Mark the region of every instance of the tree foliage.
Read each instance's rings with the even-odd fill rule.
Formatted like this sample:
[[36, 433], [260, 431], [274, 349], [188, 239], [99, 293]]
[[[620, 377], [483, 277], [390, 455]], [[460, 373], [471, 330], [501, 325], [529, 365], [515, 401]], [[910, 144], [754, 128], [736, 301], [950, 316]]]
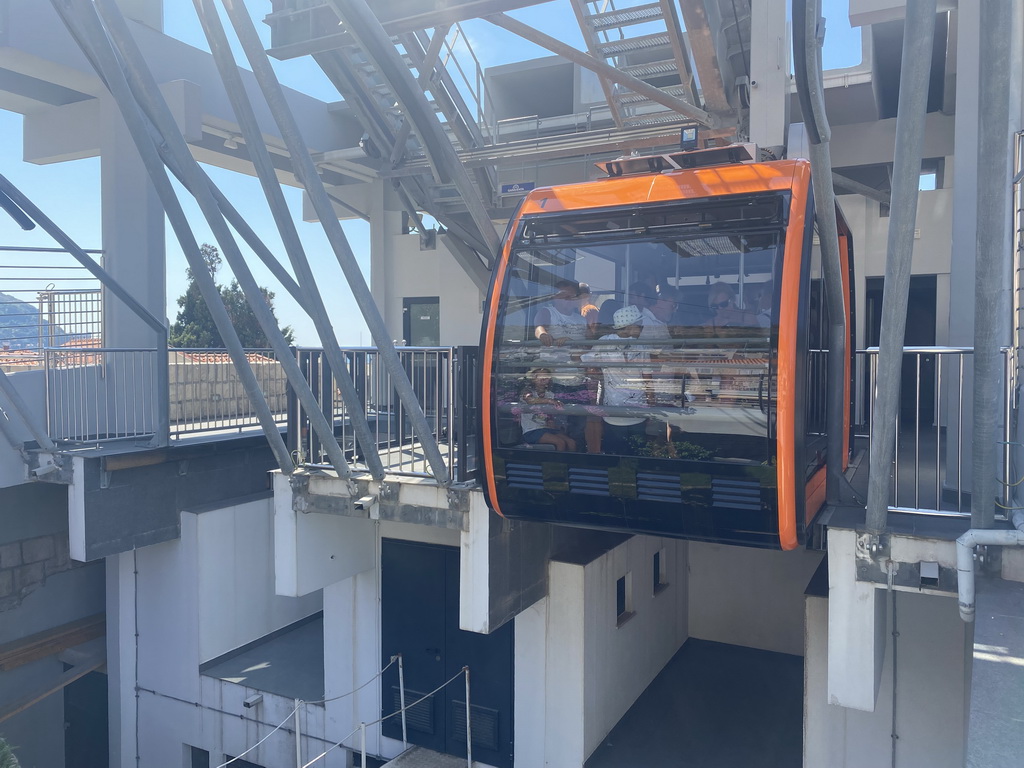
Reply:
[[13, 748], [9, 745], [7, 741], [0, 737], [0, 768], [19, 768], [20, 764], [14, 753]]
[[[190, 268], [186, 273], [188, 282], [185, 293], [177, 299], [179, 310], [175, 323], [171, 326], [169, 342], [172, 347], [213, 349], [225, 347], [208, 306], [203, 298], [193, 272]], [[270, 346], [269, 342], [237, 281], [233, 279], [228, 286], [217, 286], [231, 322], [244, 348], [265, 348]], [[215, 281], [221, 262], [221, 257], [217, 248], [210, 244], [203, 244], [200, 250], [207, 267]], [[259, 290], [275, 318], [273, 301], [275, 294], [262, 286]], [[293, 328], [287, 327], [280, 328], [286, 340], [291, 344], [294, 338]]]

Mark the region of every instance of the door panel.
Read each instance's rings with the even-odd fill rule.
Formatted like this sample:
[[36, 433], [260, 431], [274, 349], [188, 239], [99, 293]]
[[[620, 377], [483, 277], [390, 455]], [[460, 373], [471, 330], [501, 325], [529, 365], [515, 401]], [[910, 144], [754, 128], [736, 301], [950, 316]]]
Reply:
[[[441, 752], [462, 757], [466, 755], [466, 690], [464, 677], [458, 674], [465, 665], [470, 668], [471, 725], [474, 759], [501, 768], [511, 766], [513, 729], [513, 626], [511, 622], [488, 635], [464, 631], [458, 628], [459, 604], [459, 549], [384, 539], [382, 545], [382, 658], [385, 665], [394, 653], [403, 653], [406, 705], [456, 677], [444, 690], [407, 712], [408, 741]], [[382, 677], [382, 715], [399, 711], [399, 679], [395, 666]], [[401, 718], [396, 716], [384, 722], [384, 735], [401, 740]]]

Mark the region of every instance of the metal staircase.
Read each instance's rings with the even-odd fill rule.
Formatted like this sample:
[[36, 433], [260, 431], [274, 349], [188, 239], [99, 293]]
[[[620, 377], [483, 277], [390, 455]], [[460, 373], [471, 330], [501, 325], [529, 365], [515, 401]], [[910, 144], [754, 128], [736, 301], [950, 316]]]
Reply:
[[[689, 53], [674, 0], [663, 0], [633, 4], [614, 3], [609, 0], [571, 0], [590, 54], [615, 68], [694, 106], [701, 106], [697, 90]], [[679, 122], [679, 114], [620, 84], [601, 77], [602, 86], [616, 124], [620, 128], [648, 126], [666, 122]]]

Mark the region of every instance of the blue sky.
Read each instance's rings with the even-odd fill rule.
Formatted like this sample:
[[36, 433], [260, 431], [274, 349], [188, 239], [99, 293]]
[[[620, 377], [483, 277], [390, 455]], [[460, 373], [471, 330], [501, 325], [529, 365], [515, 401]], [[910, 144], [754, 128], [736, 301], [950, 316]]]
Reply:
[[[0, 144], [0, 170], [84, 248], [101, 248], [98, 158], [44, 166], [25, 164], [21, 156], [22, 116], [0, 110], [0, 134], [8, 139]], [[341, 344], [369, 343], [369, 336], [318, 224], [299, 223], [299, 231], [316, 273], [323, 276], [322, 288]], [[472, 20], [462, 26], [483, 68], [548, 55], [546, 51], [482, 20]], [[283, 257], [280, 241], [256, 179], [209, 167], [211, 177], [245, 215], [265, 242]], [[828, 22], [824, 54], [826, 69], [853, 66], [861, 61], [860, 29], [850, 29], [847, 18], [848, 0], [823, 0], [823, 12]], [[509, 14], [580, 49], [584, 47], [571, 6], [566, 0], [556, 0]], [[337, 93], [310, 58], [274, 63], [282, 83], [329, 102], [338, 99]], [[259, 282], [275, 290], [278, 315], [282, 322], [294, 326], [298, 344], [319, 345], [312, 324], [253, 256], [249, 262]], [[190, 44], [206, 49], [205, 41], [190, 0], [165, 0], [165, 32]], [[177, 310], [175, 300], [185, 288], [185, 260], [169, 227], [167, 231], [167, 314], [172, 323]], [[0, 216], [0, 245], [52, 245], [47, 236], [37, 231], [25, 234], [5, 216]], [[343, 225], [365, 272], [368, 268], [368, 225], [357, 221]], [[199, 242], [213, 242], [213, 237], [190, 196], [180, 195]], [[261, 34], [268, 28], [260, 21], [270, 9], [270, 2], [247, 2]], [[286, 197], [297, 221], [302, 197], [297, 189], [286, 188]], [[57, 257], [48, 257], [47, 263], [57, 263]], [[1, 264], [15, 263], [6, 257]]]

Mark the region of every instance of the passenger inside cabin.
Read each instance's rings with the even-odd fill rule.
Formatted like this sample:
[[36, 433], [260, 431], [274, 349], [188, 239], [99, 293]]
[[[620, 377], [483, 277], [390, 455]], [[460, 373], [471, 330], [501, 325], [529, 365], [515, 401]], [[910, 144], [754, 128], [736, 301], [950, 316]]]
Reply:
[[[557, 451], [577, 451], [576, 441], [567, 435], [552, 413], [524, 408], [519, 417], [523, 442], [533, 445], [540, 444], [553, 446]], [[552, 381], [552, 373], [548, 368], [537, 367], [528, 371], [521, 396], [522, 402], [529, 406], [562, 406], [561, 402], [553, 397], [550, 389]]]
[[645, 346], [628, 343], [639, 338], [642, 331], [642, 312], [636, 305], [628, 305], [616, 311], [612, 320], [613, 332], [603, 337], [600, 341], [621, 343], [600, 345], [581, 356], [582, 361], [600, 371], [601, 388], [600, 403], [618, 411], [603, 416], [602, 452], [610, 454], [629, 455], [636, 452], [636, 446], [646, 441], [646, 417], [634, 413], [638, 409], [643, 409], [654, 404], [654, 394], [651, 384], [650, 354]]
[[748, 326], [756, 327], [758, 324], [755, 314], [739, 307], [736, 298], [736, 292], [733, 286], [724, 282], [716, 282], [710, 286], [708, 294], [708, 308], [710, 315], [704, 326], [714, 329]]
[[588, 338], [598, 338], [597, 328], [600, 309], [593, 302], [592, 292], [590, 286], [584, 282], [579, 283], [579, 291], [580, 313], [586, 322], [588, 330]]

